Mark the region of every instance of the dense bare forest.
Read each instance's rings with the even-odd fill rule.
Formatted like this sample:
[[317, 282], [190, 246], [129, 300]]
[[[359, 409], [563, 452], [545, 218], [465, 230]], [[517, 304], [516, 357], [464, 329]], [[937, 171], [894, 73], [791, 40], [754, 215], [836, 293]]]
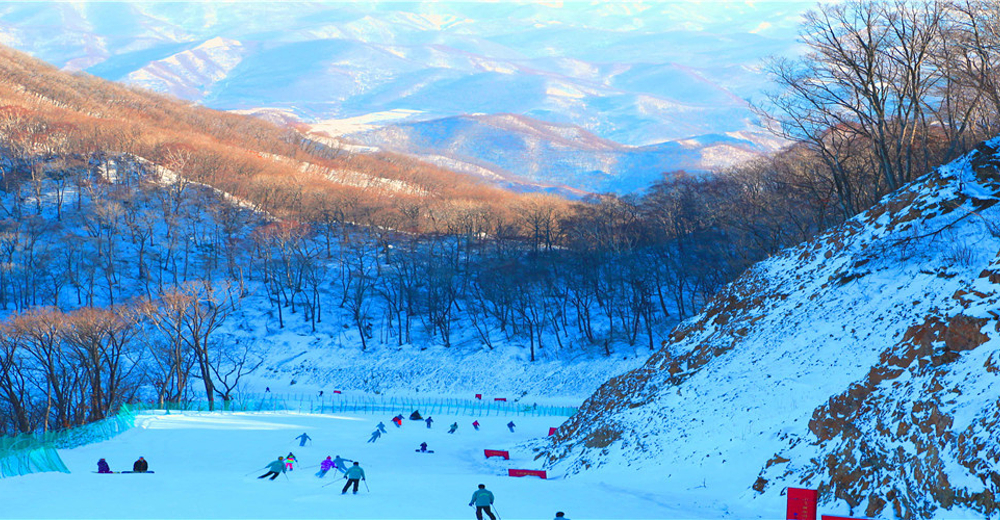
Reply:
[[216, 112], [85, 76], [64, 74], [13, 50], [0, 49], [0, 219], [0, 308], [8, 316], [0, 329], [0, 433], [64, 427], [99, 419], [133, 399], [186, 400], [198, 393], [228, 401], [242, 376], [260, 364], [260, 354], [216, 334], [247, 299], [262, 298], [281, 328], [291, 319], [315, 329], [338, 319], [356, 330], [362, 346], [425, 341], [450, 346], [456, 327], [473, 327], [485, 350], [504, 340], [524, 343], [533, 362], [537, 349], [595, 350], [611, 356], [616, 344], [654, 349], [676, 322], [688, 316], [754, 262], [838, 224], [919, 175], [994, 135], [1000, 103], [1000, 7], [994, 3], [905, 2], [824, 4], [808, 15], [801, 35], [808, 51], [796, 60], [774, 60], [767, 66], [778, 87], [758, 108], [792, 144], [780, 154], [714, 176], [671, 172], [643, 193], [628, 197], [595, 195], [581, 201], [506, 192], [437, 168], [388, 154], [354, 154], [291, 128], [280, 128], [251, 118]]

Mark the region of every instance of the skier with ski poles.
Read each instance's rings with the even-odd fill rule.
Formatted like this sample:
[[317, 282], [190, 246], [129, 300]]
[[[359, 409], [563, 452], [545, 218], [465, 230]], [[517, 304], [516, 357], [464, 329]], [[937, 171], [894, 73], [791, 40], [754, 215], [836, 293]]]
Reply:
[[[365, 480], [365, 472], [360, 466], [358, 462], [354, 462], [352, 467], [348, 469], [343, 477], [348, 480], [342, 490], [342, 494], [346, 494], [349, 487], [353, 486], [353, 494], [357, 494], [360, 480]], [[366, 488], [367, 490], [367, 483]]]
[[473, 494], [469, 504], [470, 508], [473, 504], [476, 508], [476, 516], [477, 520], [483, 520], [483, 511], [493, 520], [496, 520], [496, 517], [491, 510], [491, 507], [494, 501], [494, 497], [493, 493], [486, 489], [485, 484], [479, 484], [477, 489]]
[[431, 427], [433, 420], [430, 415], [425, 420], [426, 425], [427, 429], [431, 429]]
[[300, 447], [305, 446], [307, 441], [311, 441], [311, 438], [304, 432], [303, 434], [295, 438], [300, 440]]
[[285, 473], [285, 464], [284, 457], [280, 456], [279, 455], [278, 459], [270, 463], [265, 467], [270, 470], [266, 473], [256, 478], [262, 479], [269, 476], [272, 481], [280, 474]]
[[321, 478], [325, 477], [325, 474], [336, 465], [329, 455], [327, 458], [320, 463], [320, 470], [316, 474], [317, 477]]
[[354, 462], [351, 460], [342, 458], [338, 455], [336, 455], [333, 461], [334, 463], [334, 467], [343, 474], [345, 474], [347, 470], [347, 462]]
[[377, 425], [377, 429], [382, 433], [387, 433], [387, 431], [383, 422], [380, 421]]
[[458, 426], [457, 422], [456, 422], [451, 425], [449, 431], [446, 433], [452, 434], [456, 432], [458, 428]]
[[381, 435], [382, 434], [380, 430], [377, 429], [372, 432], [371, 437], [367, 442], [372, 443], [376, 442]]
[[512, 421], [506, 424], [512, 434], [513, 432], [514, 434], [515, 423]]

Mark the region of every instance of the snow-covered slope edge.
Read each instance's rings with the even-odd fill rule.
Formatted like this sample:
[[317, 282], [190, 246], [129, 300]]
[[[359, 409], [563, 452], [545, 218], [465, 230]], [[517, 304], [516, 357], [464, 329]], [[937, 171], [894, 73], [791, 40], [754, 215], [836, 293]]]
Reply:
[[571, 474], [602, 465], [667, 474], [667, 488], [696, 484], [728, 494], [747, 504], [761, 500], [773, 507], [788, 486], [818, 487], [825, 510], [884, 517], [955, 517], [958, 509], [974, 515], [995, 512], [994, 491], [1000, 484], [1000, 451], [997, 447], [1000, 406], [989, 388], [1000, 380], [1000, 328], [997, 309], [1000, 298], [1000, 213], [996, 204], [1000, 190], [1000, 140], [992, 140], [966, 156], [915, 181], [841, 227], [757, 265], [725, 289], [702, 313], [673, 330], [668, 344], [639, 369], [605, 383], [553, 439], [536, 448], [548, 467]]

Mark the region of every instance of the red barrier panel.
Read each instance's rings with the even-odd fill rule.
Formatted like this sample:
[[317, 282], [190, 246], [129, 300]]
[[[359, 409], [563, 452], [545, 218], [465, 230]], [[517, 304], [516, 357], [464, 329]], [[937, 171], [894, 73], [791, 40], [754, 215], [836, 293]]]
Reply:
[[342, 392], [338, 390], [334, 390], [333, 393], [336, 394], [341, 394]]
[[820, 520], [868, 520], [863, 518], [848, 517], [836, 516], [826, 515], [822, 515]]
[[490, 450], [483, 450], [486, 458], [494, 457], [495, 456], [502, 457], [506, 460], [509, 460], [509, 452], [500, 450]]
[[513, 469], [509, 469], [508, 472], [509, 476], [513, 477], [532, 476], [536, 476], [546, 480], [546, 472], [543, 470], [535, 470]]
[[475, 394], [475, 398], [478, 399], [482, 399], [482, 394]]
[[506, 402], [506, 398], [495, 398], [494, 401], [501, 401]]
[[557, 432], [557, 428], [553, 427], [550, 427], [549, 430], [548, 434], [549, 436], [553, 435]]
[[787, 501], [786, 520], [817, 520], [817, 512], [818, 490], [795, 488], [787, 488]]

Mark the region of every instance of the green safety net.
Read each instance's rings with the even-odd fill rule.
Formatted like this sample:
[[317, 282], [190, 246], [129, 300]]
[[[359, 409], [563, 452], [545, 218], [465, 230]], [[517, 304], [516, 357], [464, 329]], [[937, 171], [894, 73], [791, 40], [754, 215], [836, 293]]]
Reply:
[[20, 435], [8, 437], [0, 437], [0, 478], [23, 475], [33, 473], [54, 471], [70, 473], [59, 456], [56, 449], [68, 449], [109, 439], [135, 426], [135, 415], [130, 407], [124, 405], [117, 415], [82, 426], [61, 430]]

